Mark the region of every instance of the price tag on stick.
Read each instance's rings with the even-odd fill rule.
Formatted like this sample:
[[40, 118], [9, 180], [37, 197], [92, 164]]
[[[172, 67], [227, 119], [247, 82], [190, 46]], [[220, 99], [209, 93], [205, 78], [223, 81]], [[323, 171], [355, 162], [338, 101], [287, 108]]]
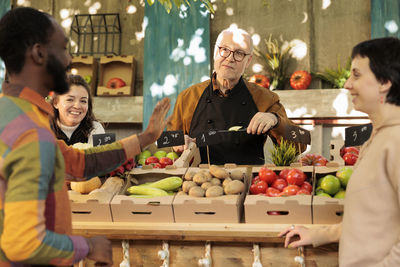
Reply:
[[201, 147], [209, 145], [218, 144], [222, 142], [223, 138], [221, 134], [216, 130], [215, 130], [212, 129], [205, 132], [203, 132], [196, 136], [196, 145], [199, 147]]
[[285, 127], [284, 138], [286, 139], [295, 142], [303, 144], [311, 144], [311, 136], [309, 131], [297, 126], [293, 125], [288, 125]]
[[157, 140], [157, 147], [159, 148], [166, 147], [170, 147], [175, 146], [184, 145], [185, 141], [184, 140], [184, 135], [183, 131], [164, 131], [161, 135]]
[[116, 138], [115, 133], [107, 133], [103, 134], [94, 134], [93, 137], [93, 144], [94, 146], [98, 146], [108, 144], [115, 142]]
[[351, 146], [359, 146], [363, 144], [364, 142], [368, 140], [372, 132], [372, 124], [366, 124], [364, 125], [354, 126], [346, 128], [345, 131], [345, 145], [346, 147]]

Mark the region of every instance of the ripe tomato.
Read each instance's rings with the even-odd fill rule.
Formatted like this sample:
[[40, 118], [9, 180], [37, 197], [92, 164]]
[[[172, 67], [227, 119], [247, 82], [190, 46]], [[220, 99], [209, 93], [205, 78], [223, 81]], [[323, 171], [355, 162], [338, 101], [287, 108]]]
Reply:
[[310, 194], [312, 191], [312, 186], [309, 182], [305, 181], [304, 182], [301, 186], [300, 189], [302, 189], [307, 190]]
[[259, 176], [255, 176], [257, 177], [254, 177], [251, 183], [252, 184], [253, 184], [260, 180]]
[[153, 167], [154, 168], [164, 168], [164, 166], [163, 165], [159, 163], [155, 163]]
[[290, 170], [289, 168], [284, 168], [286, 169], [281, 170], [279, 174], [279, 177], [286, 180], [287, 179], [287, 175]]
[[344, 154], [343, 158], [345, 162], [345, 165], [354, 165], [356, 162], [358, 158], [358, 155], [357, 155], [353, 153], [347, 152], [349, 153]]
[[259, 180], [250, 186], [250, 192], [253, 194], [265, 194], [268, 187], [267, 183], [265, 181]]
[[340, 154], [343, 158], [344, 154], [348, 153], [352, 153], [358, 155], [359, 155], [359, 149], [355, 147], [345, 147], [341, 149], [340, 152]]
[[256, 83], [256, 84], [265, 88], [269, 88], [270, 84], [270, 82], [267, 76], [260, 74], [255, 74], [250, 77], [249, 82], [251, 82]]
[[295, 71], [292, 75], [290, 79], [290, 84], [292, 88], [296, 90], [300, 90], [307, 89], [309, 86], [311, 82], [311, 74], [306, 71]]
[[281, 215], [281, 212], [277, 211], [267, 211], [267, 214], [270, 215]]
[[280, 191], [281, 192], [288, 184], [286, 180], [281, 178], [276, 179], [274, 182], [273, 182], [271, 186], [276, 189]]
[[296, 185], [289, 185], [283, 189], [282, 193], [283, 193], [288, 196], [294, 195], [298, 194], [297, 193], [300, 189], [300, 187]]
[[275, 172], [267, 168], [263, 167], [262, 167], [259, 172], [259, 174], [260, 180], [266, 181], [265, 182], [269, 185], [271, 185], [277, 178], [277, 176]]
[[312, 193], [310, 192], [309, 191], [304, 189], [300, 189], [296, 194], [297, 195], [309, 195]]
[[280, 193], [280, 190], [277, 189], [272, 187], [269, 187], [266, 191], [266, 196], [273, 197], [278, 197]]
[[302, 171], [298, 169], [291, 169], [288, 174], [287, 177], [287, 181], [289, 185], [294, 185], [301, 186], [304, 182], [306, 178], [306, 176], [303, 171]]
[[326, 165], [328, 161], [326, 158], [320, 155], [316, 154], [307, 154], [301, 158], [301, 162], [303, 166], [326, 166]]

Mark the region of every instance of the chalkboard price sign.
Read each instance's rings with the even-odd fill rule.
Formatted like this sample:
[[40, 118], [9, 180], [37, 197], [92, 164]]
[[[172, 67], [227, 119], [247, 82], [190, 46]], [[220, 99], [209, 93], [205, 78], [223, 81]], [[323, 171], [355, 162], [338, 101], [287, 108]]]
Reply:
[[291, 141], [298, 143], [305, 144], [311, 144], [311, 136], [309, 131], [300, 127], [293, 125], [288, 125], [286, 126], [285, 127], [284, 138]]
[[363, 144], [364, 142], [368, 140], [372, 132], [372, 124], [366, 124], [364, 125], [354, 126], [346, 128], [345, 131], [345, 145], [346, 147], [351, 146], [359, 146]]
[[166, 147], [170, 147], [175, 146], [184, 145], [185, 141], [184, 140], [184, 135], [183, 131], [164, 131], [161, 135], [157, 140], [157, 147], [159, 148]]
[[93, 137], [93, 144], [94, 146], [98, 146], [108, 144], [115, 142], [116, 138], [115, 133], [107, 133], [103, 134], [94, 134]]
[[222, 142], [223, 137], [220, 132], [216, 130], [211, 129], [209, 130], [201, 133], [197, 136], [196, 137], [196, 145], [199, 147], [201, 147], [209, 145], [218, 144]]

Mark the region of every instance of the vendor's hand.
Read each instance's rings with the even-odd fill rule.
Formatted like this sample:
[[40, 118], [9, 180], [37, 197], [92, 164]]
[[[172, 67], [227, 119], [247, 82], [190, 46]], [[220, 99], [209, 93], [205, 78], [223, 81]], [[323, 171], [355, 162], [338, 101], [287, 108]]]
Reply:
[[188, 135], [184, 135], [184, 139], [185, 143], [184, 145], [176, 146], [173, 147], [174, 151], [177, 152], [181, 153], [185, 150], [188, 149], [190, 143], [195, 142], [196, 142], [196, 138], [192, 138], [189, 136]]
[[167, 114], [170, 107], [170, 98], [165, 98], [157, 103], [149, 120], [148, 125], [146, 129], [143, 133], [139, 134], [139, 139], [142, 149], [148, 145], [155, 142], [159, 137], [165, 128], [169, 119], [170, 118], [165, 118]]
[[278, 122], [277, 116], [272, 113], [266, 112], [257, 112], [253, 117], [250, 122], [247, 128], [247, 133], [250, 134], [258, 134], [258, 135], [266, 133], [268, 130], [275, 126]]
[[[308, 228], [301, 226], [291, 226], [280, 232], [278, 236], [281, 237], [285, 236], [285, 242], [284, 247], [286, 248], [287, 247], [294, 248], [298, 247], [312, 244], [311, 237], [310, 233]], [[297, 236], [296, 235], [300, 237], [300, 239], [289, 244], [291, 238], [295, 236]]]
[[87, 256], [87, 258], [96, 262], [96, 266], [111, 266], [113, 265], [112, 254], [112, 249], [111, 242], [107, 239], [104, 237], [98, 236], [90, 238], [86, 238], [86, 240], [89, 246], [89, 253]]

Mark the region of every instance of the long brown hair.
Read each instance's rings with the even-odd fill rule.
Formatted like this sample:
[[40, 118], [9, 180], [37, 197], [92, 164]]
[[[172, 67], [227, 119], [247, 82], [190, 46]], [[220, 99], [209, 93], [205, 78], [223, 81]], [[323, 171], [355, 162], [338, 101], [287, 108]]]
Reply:
[[[86, 115], [80, 123], [79, 129], [84, 137], [87, 138], [93, 129], [93, 121], [97, 121], [93, 113], [92, 97], [89, 86], [83, 78], [79, 75], [73, 75], [71, 74], [67, 76], [67, 82], [70, 88], [72, 85], [83, 86], [88, 94], [88, 109]], [[62, 131], [59, 127], [57, 123], [59, 119], [59, 111], [54, 106], [54, 102], [58, 100], [59, 95], [55, 94], [52, 99], [51, 102], [54, 112], [54, 116], [52, 122], [52, 126], [57, 138], [58, 138], [62, 135]]]

